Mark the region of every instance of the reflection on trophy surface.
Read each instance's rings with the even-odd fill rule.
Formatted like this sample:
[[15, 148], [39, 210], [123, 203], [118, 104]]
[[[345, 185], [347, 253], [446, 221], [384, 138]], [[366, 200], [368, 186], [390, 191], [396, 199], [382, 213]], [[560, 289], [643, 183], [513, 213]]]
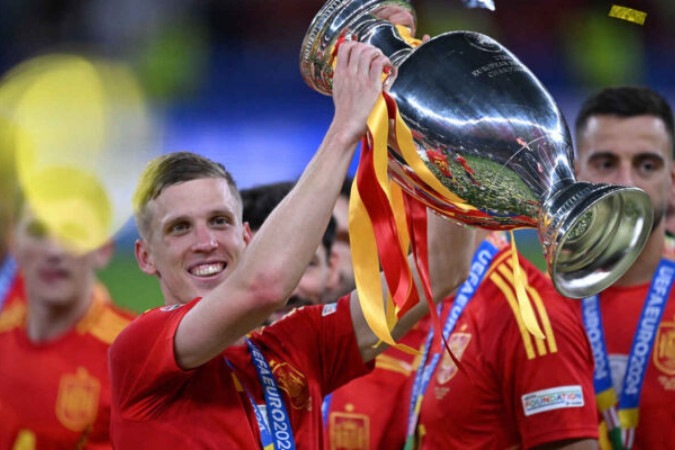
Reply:
[[468, 31], [446, 32], [416, 47], [410, 46], [391, 22], [377, 18], [373, 11], [384, 6], [405, 8], [412, 12], [410, 4], [402, 0], [329, 0], [316, 15], [305, 36], [300, 55], [301, 75], [312, 88], [327, 95], [331, 95], [332, 55], [337, 41], [344, 36], [374, 45], [389, 57], [396, 69], [396, 77], [388, 86], [388, 93], [395, 100], [401, 117], [412, 133], [417, 153], [426, 166], [445, 187], [472, 208], [463, 208], [434, 191], [417, 175], [399, 152], [389, 148], [388, 174], [409, 193], [443, 215], [467, 224], [489, 229], [538, 228], [550, 275], [558, 291], [569, 297], [580, 298], [595, 294], [615, 282], [633, 263], [641, 251], [651, 230], [653, 215], [648, 196], [640, 189], [575, 181], [572, 142], [565, 119], [551, 96], [531, 72], [513, 54], [488, 36]]

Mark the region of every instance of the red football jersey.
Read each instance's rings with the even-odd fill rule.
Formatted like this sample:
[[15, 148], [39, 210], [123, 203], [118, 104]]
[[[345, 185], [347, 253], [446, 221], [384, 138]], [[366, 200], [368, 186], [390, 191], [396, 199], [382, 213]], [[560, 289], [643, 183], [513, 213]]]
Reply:
[[[250, 393], [257, 405], [265, 405], [262, 388], [246, 345], [232, 346], [220, 356], [193, 370], [183, 371], [174, 359], [173, 340], [179, 321], [199, 300], [189, 304], [156, 308], [137, 318], [120, 336], [112, 347], [110, 352], [113, 399], [111, 434], [117, 448], [169, 449], [254, 449], [260, 447], [259, 431], [253, 410], [246, 392]], [[297, 449], [317, 450], [323, 445], [321, 406], [324, 395], [356, 377], [368, 372], [370, 366], [363, 363], [354, 334], [348, 298], [344, 297], [336, 304], [311, 306], [298, 309], [249, 337], [264, 354], [276, 380], [289, 416]], [[235, 378], [225, 359], [234, 367]]]
[[[639, 404], [639, 420], [635, 436], [633, 450], [661, 450], [672, 449], [675, 445], [675, 367], [675, 289], [672, 289], [659, 325], [646, 372]], [[649, 287], [649, 283], [631, 287], [611, 287], [601, 293], [599, 302], [613, 382], [617, 395], [622, 384], [632, 343]], [[601, 443], [603, 449], [610, 449], [609, 442], [603, 439]]]
[[[447, 352], [443, 352], [424, 395], [417, 429], [417, 446], [423, 449], [485, 449], [530, 448], [550, 442], [580, 438], [598, 438], [597, 415], [592, 383], [593, 357], [573, 300], [562, 298], [554, 289], [551, 282], [537, 269], [520, 257], [520, 263], [528, 278], [527, 293], [546, 339], [536, 339], [525, 328], [516, 298], [510, 249], [498, 254], [475, 295], [461, 316], [448, 340], [448, 344], [464, 370], [459, 370]], [[451, 302], [447, 302], [443, 309], [443, 321], [450, 310]]]
[[111, 305], [107, 298], [96, 294], [89, 310], [73, 329], [57, 339], [43, 343], [34, 343], [28, 339], [25, 328], [26, 302], [18, 290], [10, 299], [0, 316], [0, 427], [0, 449], [111, 449], [109, 434], [110, 406], [110, 388], [107, 355], [110, 344], [118, 334], [133, 318], [130, 314]]
[[[408, 413], [408, 401], [411, 385], [408, 380], [414, 373], [419, 357], [404, 352], [393, 347], [388, 349], [377, 357], [373, 371], [348, 383], [331, 394], [329, 398], [326, 422], [326, 450], [400, 449], [404, 446]], [[412, 348], [422, 350], [430, 325], [430, 316], [426, 316], [398, 342]]]

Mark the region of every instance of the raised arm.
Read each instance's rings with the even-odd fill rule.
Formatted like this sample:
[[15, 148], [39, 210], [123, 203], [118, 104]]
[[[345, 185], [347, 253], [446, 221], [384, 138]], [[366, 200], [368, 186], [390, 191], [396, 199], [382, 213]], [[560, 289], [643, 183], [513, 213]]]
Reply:
[[389, 62], [378, 49], [369, 45], [353, 42], [345, 42], [340, 46], [334, 75], [333, 98], [335, 108], [334, 117], [321, 145], [291, 192], [269, 217], [244, 251], [237, 265], [228, 277], [201, 300], [183, 319], [178, 327], [174, 342], [177, 361], [184, 369], [194, 368], [217, 356], [227, 347], [258, 326], [273, 312], [283, 306], [292, 292], [320, 242], [358, 142], [365, 133], [367, 119], [382, 89], [381, 73]]
[[[467, 278], [475, 246], [476, 229], [459, 225], [442, 218], [430, 212], [428, 218], [429, 274], [434, 303], [438, 303], [452, 293]], [[354, 327], [361, 354], [365, 362], [369, 361], [386, 349], [386, 345], [373, 346], [379, 341], [366, 322], [359, 301], [357, 292], [353, 291], [350, 302]], [[401, 337], [419, 320], [428, 312], [428, 308], [417, 272], [413, 271], [421, 302], [400, 319], [392, 332], [392, 336], [397, 340]]]

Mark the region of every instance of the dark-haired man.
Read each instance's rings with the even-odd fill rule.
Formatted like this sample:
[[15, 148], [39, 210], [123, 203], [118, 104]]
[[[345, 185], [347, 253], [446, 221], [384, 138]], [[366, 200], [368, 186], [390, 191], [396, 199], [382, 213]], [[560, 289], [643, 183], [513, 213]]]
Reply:
[[[325, 293], [335, 287], [338, 279], [337, 262], [338, 256], [332, 252], [336, 236], [336, 220], [331, 217], [322, 237], [321, 241], [291, 296], [285, 306], [271, 315], [268, 323], [274, 322], [293, 309], [297, 307], [324, 303]], [[241, 190], [243, 209], [243, 219], [249, 226], [253, 235], [259, 230], [266, 219], [274, 209], [293, 188], [295, 182], [285, 181], [260, 185]], [[331, 299], [335, 300], [342, 296], [336, 296]]]
[[604, 448], [671, 449], [675, 441], [675, 301], [671, 285], [675, 274], [675, 263], [666, 243], [666, 225], [665, 218], [675, 171], [673, 164], [673, 116], [671, 108], [664, 98], [650, 89], [642, 87], [618, 87], [605, 89], [587, 99], [583, 104], [577, 118], [575, 127], [577, 147], [576, 172], [579, 180], [639, 187], [649, 195], [654, 209], [654, 226], [645, 248], [638, 259], [619, 281], [598, 296], [583, 300], [583, 317], [593, 349], [596, 365], [594, 381], [598, 405], [605, 420], [602, 444]]

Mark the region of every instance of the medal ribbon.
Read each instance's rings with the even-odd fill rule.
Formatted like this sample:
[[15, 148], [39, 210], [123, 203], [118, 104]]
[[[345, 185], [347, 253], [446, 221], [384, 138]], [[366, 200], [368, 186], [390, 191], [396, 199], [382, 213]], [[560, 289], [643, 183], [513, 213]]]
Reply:
[[261, 447], [262, 445], [263, 450], [274, 450], [274, 444], [272, 439], [272, 435], [268, 426], [268, 422], [264, 416], [262, 410], [255, 401], [247, 388], [241, 383], [236, 374], [235, 370], [230, 361], [225, 358], [225, 361], [232, 371], [232, 375], [237, 386], [241, 388], [246, 394], [252, 407], [260, 433]]
[[267, 362], [264, 356], [257, 346], [247, 337], [246, 341], [261, 384], [263, 388], [265, 401], [267, 406], [266, 411], [274, 439], [274, 449], [279, 450], [295, 450], [295, 444], [289, 416], [280, 393], [277, 383]]
[[322, 403], [322, 417], [324, 426], [324, 430], [326, 430], [328, 425], [328, 420], [330, 411], [330, 407], [332, 402], [332, 393], [328, 393], [330, 394], [325, 395], [323, 400]]
[[584, 325], [592, 347], [596, 367], [594, 373], [594, 388], [596, 392], [596, 401], [606, 421], [613, 449], [632, 449], [634, 442], [635, 432], [639, 419], [639, 401], [644, 380], [659, 324], [661, 320], [675, 276], [675, 262], [664, 258], [659, 264], [645, 300], [631, 348], [617, 408], [617, 396], [613, 388], [609, 360], [599, 306], [599, 299], [597, 295], [584, 299], [582, 303]]
[[7, 296], [11, 287], [17, 271], [16, 261], [11, 257], [7, 257], [0, 267], [0, 311], [1, 311], [5, 301], [7, 300]]
[[[255, 401], [253, 397], [243, 384], [239, 383], [246, 392], [253, 409], [259, 429], [262, 448], [266, 450], [295, 450], [295, 443], [288, 413], [286, 409], [276, 381], [264, 356], [259, 349], [250, 339], [246, 338], [246, 342], [260, 382], [263, 389], [266, 406], [265, 413]], [[235, 370], [230, 362], [226, 359], [228, 365], [236, 376]]]
[[[447, 341], [461, 315], [475, 294], [480, 284], [484, 278], [496, 254], [501, 250], [502, 246], [496, 245], [487, 238], [481, 244], [476, 251], [472, 259], [469, 275], [466, 281], [459, 287], [451, 308], [442, 330], [443, 341]], [[427, 337], [419, 366], [416, 373], [412, 389], [405, 450], [413, 449], [416, 428], [423, 397], [433, 373], [440, 359], [441, 352], [435, 352], [427, 364], [432, 345], [434, 333], [433, 327]], [[442, 305], [438, 305], [438, 315], [442, 309]]]

